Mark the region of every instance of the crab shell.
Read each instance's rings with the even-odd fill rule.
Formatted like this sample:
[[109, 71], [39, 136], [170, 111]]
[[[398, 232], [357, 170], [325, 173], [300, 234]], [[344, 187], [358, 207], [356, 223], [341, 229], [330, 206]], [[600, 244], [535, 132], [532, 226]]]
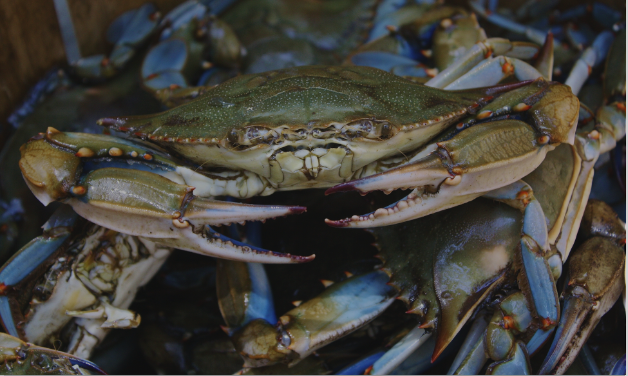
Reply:
[[205, 168], [223, 168], [253, 172], [270, 185], [262, 194], [268, 194], [277, 189], [288, 190], [331, 186], [352, 179], [355, 172], [368, 164], [415, 150], [455, 123], [477, 111], [498, 94], [528, 84], [521, 83], [497, 87], [459, 91], [445, 91], [414, 83], [384, 71], [366, 67], [311, 66], [294, 68], [237, 77], [211, 89], [204, 95], [191, 102], [156, 115], [100, 119], [99, 124], [151, 141]]

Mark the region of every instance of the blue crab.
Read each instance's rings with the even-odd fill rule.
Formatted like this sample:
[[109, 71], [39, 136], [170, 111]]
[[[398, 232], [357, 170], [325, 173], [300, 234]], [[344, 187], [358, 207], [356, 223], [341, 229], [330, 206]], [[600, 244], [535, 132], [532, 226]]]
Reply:
[[[211, 90], [194, 102], [154, 117], [102, 119], [101, 124], [160, 145], [153, 147], [142, 142], [59, 132], [52, 129], [25, 145], [22, 167], [28, 182], [42, 200], [63, 199], [94, 222], [172, 246], [233, 259], [267, 262], [300, 262], [311, 258], [277, 254], [230, 241], [207, 226], [267, 218], [304, 211], [302, 207], [274, 207], [246, 206], [209, 201], [192, 194], [191, 185], [198, 196], [230, 195], [240, 198], [282, 190], [338, 186], [329, 192], [420, 187], [404, 200], [370, 214], [328, 223], [338, 226], [366, 227], [390, 224], [439, 211], [483, 195], [525, 208], [526, 226], [537, 226], [542, 220], [530, 186], [516, 181], [536, 169], [547, 152], [561, 142], [574, 143], [577, 101], [557, 85], [539, 81], [429, 96], [424, 101], [437, 104], [435, 110], [428, 106], [428, 118], [406, 117], [408, 104], [385, 100], [387, 96], [413, 93], [414, 88], [394, 90], [378, 87], [378, 82], [394, 82], [400, 88], [410, 84], [385, 73], [365, 68], [312, 67], [291, 69], [237, 78]], [[505, 157], [501, 162], [473, 165], [480, 155], [472, 146], [516, 125], [523, 130], [508, 141], [520, 151], [519, 137], [524, 134], [535, 147], [523, 152], [530, 159], [512, 168], [506, 163], [525, 156]], [[475, 73], [467, 83], [460, 76], [477, 61], [474, 57], [452, 67], [427, 85], [452, 88], [473, 87], [487, 80]], [[539, 49], [494, 39], [478, 45], [474, 53], [481, 57], [494, 50], [529, 56]], [[500, 70], [510, 66], [519, 79], [535, 79], [544, 75], [513, 59], [499, 57], [495, 66]], [[200, 134], [201, 127], [184, 129], [204, 117], [211, 120], [230, 113], [233, 124]], [[620, 128], [607, 128], [596, 137], [590, 132], [583, 137], [601, 140], [606, 149], [622, 134]], [[329, 111], [342, 96], [319, 96], [317, 90], [341, 93], [353, 99], [351, 110]], [[525, 245], [547, 251], [550, 241], [544, 242], [544, 229], [523, 230], [534, 241]], [[553, 259], [566, 258], [571, 246], [567, 240], [558, 257], [537, 257], [535, 266], [559, 268]], [[544, 125], [550, 111], [563, 113], [549, 121], [559, 129], [528, 129], [517, 121], [532, 119], [532, 125]], [[322, 119], [300, 110], [299, 102], [328, 115]], [[285, 97], [295, 111], [291, 113], [272, 102]], [[556, 309], [547, 316], [546, 330], [555, 325], [558, 313]], [[556, 292], [544, 271], [541, 287]], [[474, 174], [493, 177], [474, 186]], [[299, 352], [299, 359], [317, 348], [309, 345]], [[155, 182], [159, 182], [149, 197], [139, 197]], [[51, 168], [41, 166], [42, 154], [50, 157]], [[454, 158], [472, 149], [462, 165]], [[379, 186], [382, 176], [399, 178]], [[349, 180], [391, 170], [353, 183]], [[420, 180], [410, 180], [399, 171], [410, 171], [411, 179], [420, 176]], [[425, 92], [412, 99], [422, 105]], [[548, 300], [532, 297], [535, 306]], [[437, 135], [458, 122], [456, 129]], [[121, 191], [131, 192], [131, 196], [120, 196]], [[574, 205], [583, 207], [581, 200], [574, 200]], [[365, 95], [366, 87], [375, 92]], [[297, 118], [297, 125], [286, 121]], [[577, 213], [571, 223], [579, 222]], [[265, 96], [273, 100], [258, 101]], [[204, 111], [212, 114], [196, 116]]]
[[[131, 139], [62, 132], [50, 128], [23, 146], [20, 167], [30, 188], [44, 204], [58, 199], [68, 203], [79, 213], [93, 222], [118, 231], [148, 237], [162, 244], [228, 258], [249, 261], [284, 262], [309, 261], [311, 257], [281, 256], [232, 244], [212, 235], [207, 226], [250, 220], [259, 220], [305, 211], [299, 207], [264, 207], [220, 202], [201, 197], [228, 195], [241, 198], [282, 190], [327, 187], [352, 179], [370, 167], [386, 169], [399, 164], [396, 154], [422, 150], [408, 165], [421, 172], [398, 173], [411, 167], [399, 166], [387, 176], [401, 176], [399, 183], [391, 182], [384, 189], [413, 185], [431, 187], [442, 192], [418, 205], [397, 206], [397, 213], [387, 216], [389, 222], [371, 221], [371, 225], [391, 224], [391, 218], [409, 219], [462, 203], [517, 180], [534, 170], [547, 152], [562, 142], [573, 143], [579, 103], [566, 86], [540, 81], [455, 92], [443, 91], [412, 83], [379, 70], [363, 67], [301, 67], [236, 78], [216, 87], [199, 99], [154, 116], [107, 118], [98, 121], [103, 125], [156, 143], [157, 148]], [[475, 125], [456, 134], [447, 141], [427, 144], [429, 140], [450, 126], [461, 122]], [[483, 157], [474, 140], [512, 146], [489, 158]], [[519, 120], [482, 121], [487, 113], [501, 113], [530, 118], [531, 126]], [[177, 161], [160, 148], [188, 158], [188, 162]], [[346, 183], [333, 190], [342, 190], [355, 183]]]

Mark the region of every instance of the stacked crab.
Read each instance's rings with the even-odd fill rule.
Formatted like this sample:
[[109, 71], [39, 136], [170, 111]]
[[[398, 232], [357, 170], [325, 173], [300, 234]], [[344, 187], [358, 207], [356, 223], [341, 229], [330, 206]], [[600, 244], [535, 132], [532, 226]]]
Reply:
[[[143, 348], [160, 372], [204, 371], [235, 372], [244, 363], [242, 372], [339, 373], [419, 373], [444, 356], [451, 358], [449, 373], [565, 373], [579, 353], [589, 370], [597, 366], [585, 342], [625, 289], [625, 226], [605, 203], [587, 198], [608, 195], [595, 187], [594, 173], [625, 134], [625, 33], [622, 15], [597, 3], [593, 11], [617, 18], [614, 30], [590, 36], [567, 28], [541, 32], [540, 25], [522, 25], [510, 11], [480, 1], [470, 3], [475, 12], [510, 32], [528, 34], [534, 43], [487, 37], [474, 15], [463, 8], [412, 1], [348, 1], [286, 4], [268, 1], [244, 1], [237, 4], [186, 2], [162, 18], [158, 44], [151, 48], [141, 64], [143, 87], [173, 109], [153, 115], [109, 116], [97, 121], [115, 135], [70, 132], [66, 125], [36, 124], [40, 132], [20, 147], [19, 168], [29, 189], [42, 204], [65, 203], [45, 225], [44, 235], [27, 244], [0, 269], [0, 314], [7, 333], [39, 345], [54, 346], [61, 341], [63, 350], [86, 359], [112, 328], [148, 327]], [[323, 291], [306, 291], [305, 285], [283, 287], [277, 302], [292, 300], [295, 306], [277, 319], [272, 292], [280, 281], [315, 280], [316, 276], [299, 272], [324, 260], [362, 258], [359, 243], [326, 238], [317, 255], [294, 255], [310, 248], [281, 245], [282, 253], [261, 248], [270, 242], [272, 226], [256, 222], [298, 213], [355, 211], [355, 201], [372, 207], [372, 213], [325, 221], [331, 227], [323, 231], [339, 238], [365, 237], [345, 228], [368, 228], [376, 239], [380, 261], [340, 264], [331, 268], [346, 271]], [[140, 315], [129, 309], [136, 294], [157, 272], [163, 277], [146, 290], [164, 292], [164, 284], [209, 296], [196, 308], [209, 305], [222, 316], [225, 335], [203, 351], [219, 360], [201, 367], [197, 356], [184, 356], [184, 343], [200, 332], [213, 337], [222, 320], [203, 319], [200, 324], [184, 323], [181, 335], [163, 327], [165, 311], [185, 316], [180, 307], [165, 308], [162, 294], [136, 307], [150, 322], [140, 325]], [[74, 61], [75, 73], [98, 78], [123, 70], [131, 55], [159, 23], [153, 8], [145, 7], [117, 19], [116, 71], [88, 69], [96, 57]], [[194, 282], [182, 282], [175, 261], [166, 261], [174, 248], [221, 259], [198, 261]], [[592, 90], [586, 78], [606, 59], [602, 103], [593, 101], [594, 111], [577, 98], [579, 90]], [[578, 55], [553, 39], [565, 37], [579, 41], [583, 52]], [[555, 72], [571, 64], [574, 68], [562, 84], [551, 80]], [[298, 221], [277, 220], [284, 232], [297, 232]], [[341, 346], [364, 336], [372, 339], [348, 351]], [[400, 196], [396, 202], [376, 208], [388, 199], [372, 191]], [[278, 206], [275, 197], [308, 204]], [[565, 19], [581, 17], [578, 9], [559, 13]], [[154, 344], [181, 342], [174, 352]], [[330, 254], [334, 242], [342, 245], [345, 255]], [[326, 187], [325, 194], [289, 192]], [[261, 264], [304, 264], [274, 266], [269, 277]], [[530, 358], [541, 352], [539, 368], [532, 368]], [[200, 281], [211, 277], [210, 292]], [[368, 194], [366, 202], [349, 191]]]

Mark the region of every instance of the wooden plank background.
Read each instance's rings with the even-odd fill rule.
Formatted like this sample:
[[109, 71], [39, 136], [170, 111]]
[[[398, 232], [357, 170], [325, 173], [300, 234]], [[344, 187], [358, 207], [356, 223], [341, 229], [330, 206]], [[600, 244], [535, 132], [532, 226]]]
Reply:
[[[2, 0], [0, 4], [0, 123], [6, 124], [6, 118], [23, 99], [30, 88], [53, 66], [60, 66], [67, 63], [55, 11], [52, 0]], [[147, 0], [68, 0], [82, 55], [87, 56], [100, 53], [107, 53], [111, 47], [105, 40], [105, 31], [109, 24], [120, 14], [143, 4]], [[152, 0], [163, 15], [183, 0]]]

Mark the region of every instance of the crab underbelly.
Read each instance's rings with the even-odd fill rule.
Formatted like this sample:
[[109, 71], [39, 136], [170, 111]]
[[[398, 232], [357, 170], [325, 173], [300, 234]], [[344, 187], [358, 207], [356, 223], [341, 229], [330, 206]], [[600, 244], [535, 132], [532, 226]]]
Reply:
[[353, 154], [349, 149], [342, 147], [304, 149], [288, 151], [277, 150], [270, 148], [261, 148], [254, 150], [241, 151], [228, 149], [214, 145], [189, 144], [187, 145], [170, 145], [170, 148], [206, 169], [210, 169], [215, 167], [231, 169], [235, 171], [250, 171], [266, 179], [274, 188], [282, 190], [289, 190], [313, 188], [326, 188], [345, 181], [353, 175]]

